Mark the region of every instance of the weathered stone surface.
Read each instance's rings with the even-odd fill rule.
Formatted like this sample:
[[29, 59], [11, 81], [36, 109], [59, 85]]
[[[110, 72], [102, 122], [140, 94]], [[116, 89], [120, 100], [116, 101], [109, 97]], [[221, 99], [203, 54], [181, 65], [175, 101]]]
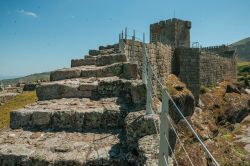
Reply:
[[[84, 79], [82, 78], [59, 81], [52, 82], [43, 84], [37, 88], [36, 92], [39, 100], [45, 100], [65, 98], [92, 98], [115, 97], [119, 97], [126, 98], [129, 103], [136, 105], [141, 105], [145, 104], [145, 100], [146, 90], [144, 85], [141, 80], [127, 80], [116, 77], [95, 78]], [[85, 90], [87, 88], [84, 88], [85, 84], [87, 86], [93, 86], [91, 89]]]
[[2, 92], [0, 95], [0, 103], [4, 103], [9, 100], [15, 97], [18, 93], [8, 93]]
[[[185, 84], [180, 81], [176, 76], [171, 74], [171, 75], [168, 76], [166, 83], [171, 96], [174, 101], [184, 116], [190, 116], [193, 114], [195, 107], [195, 100], [193, 94], [187, 89]], [[182, 119], [182, 117], [177, 110], [177, 109], [173, 104], [173, 102], [169, 102], [170, 106], [170, 111], [169, 113], [171, 117], [174, 121], [176, 123]]]
[[108, 65], [115, 63], [127, 62], [125, 61], [127, 61], [126, 56], [126, 55], [121, 53], [117, 53], [109, 54], [107, 52], [107, 54], [95, 56], [90, 57], [83, 59], [75, 59], [71, 60], [71, 67], [75, 67], [89, 65], [103, 66]]
[[125, 126], [127, 141], [128, 146], [130, 146], [130, 148], [135, 148], [139, 139], [147, 135], [149, 135], [156, 134], [158, 129], [159, 132], [159, 119], [158, 115], [154, 114], [147, 115], [145, 114], [145, 110], [142, 111], [129, 113], [125, 119]]
[[72, 59], [71, 62], [71, 67], [75, 67], [89, 65], [95, 65], [96, 63], [96, 58], [94, 57], [92, 58], [78, 59]]
[[[79, 78], [81, 75], [81, 70], [82, 72], [81, 68], [77, 67], [73, 67], [75, 68], [66, 68], [54, 71], [50, 73], [50, 81], [54, 81], [66, 79], [75, 78]], [[93, 67], [94, 69], [94, 66]]]
[[126, 56], [127, 55], [123, 54], [119, 53], [121, 54], [111, 54], [107, 55], [97, 56], [96, 63], [97, 66], [101, 66], [108, 65], [114, 63], [121, 62], [125, 62], [127, 61]]
[[75, 98], [68, 99], [64, 99], [58, 99], [47, 101], [39, 101], [31, 105], [26, 106], [25, 108], [21, 109], [11, 112], [11, 122], [10, 127], [14, 129], [23, 128], [37, 130], [35, 129], [57, 130], [82, 131], [90, 129], [104, 129], [113, 127], [115, 128], [123, 126], [123, 122], [126, 115], [127, 108], [123, 106], [118, 105], [118, 98], [111, 98], [101, 99], [97, 101], [92, 100], [85, 98], [81, 99]]
[[236, 93], [226, 93], [224, 99], [225, 97], [225, 101], [229, 104], [225, 107], [225, 112], [222, 118], [223, 120], [224, 118], [231, 123], [238, 123], [242, 121], [248, 114], [249, 116], [250, 110], [250, 96], [247, 94], [243, 94], [239, 95]]
[[50, 80], [53, 81], [61, 80], [65, 79], [76, 78], [85, 77], [83, 78], [96, 77], [108, 77], [117, 76], [121, 78], [132, 79], [137, 79], [137, 72], [138, 74], [137, 66], [136, 64], [126, 63], [117, 63], [113, 64], [105, 66], [85, 66], [70, 68], [62, 69], [51, 72], [50, 76]]
[[[237, 125], [240, 125], [240, 133], [236, 135], [235, 140], [235, 142], [238, 142], [244, 145], [244, 149], [250, 154], [250, 115], [246, 116], [248, 117], [245, 117], [243, 121], [239, 124]], [[250, 156], [248, 157], [249, 159], [249, 163], [250, 161]]]
[[159, 144], [160, 140], [159, 135], [155, 134], [151, 135], [149, 135], [145, 136], [140, 139], [139, 138], [138, 145], [138, 149], [139, 157], [140, 161], [138, 162], [142, 165], [151, 166], [158, 166], [159, 154]]
[[98, 50], [89, 50], [89, 55], [94, 56], [96, 56], [100, 54], [100, 51]]
[[29, 84], [25, 84], [23, 88], [23, 91], [34, 91], [36, 89], [37, 85], [37, 83], [27, 83]]
[[123, 150], [120, 139], [119, 138], [121, 134], [120, 130], [115, 130], [111, 133], [72, 133], [58, 132], [54, 133], [48, 132], [32, 132], [20, 130], [13, 130], [11, 131], [5, 131], [1, 133], [0, 138], [0, 165], [23, 165], [27, 166], [36, 165], [57, 165], [55, 166], [64, 165], [84, 166], [87, 165], [129, 165], [126, 159], [126, 151]]

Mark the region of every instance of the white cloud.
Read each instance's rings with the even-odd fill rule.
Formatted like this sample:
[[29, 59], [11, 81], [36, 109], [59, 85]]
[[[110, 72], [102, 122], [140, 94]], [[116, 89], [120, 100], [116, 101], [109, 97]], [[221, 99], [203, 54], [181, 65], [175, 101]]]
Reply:
[[24, 15], [34, 17], [32, 18], [37, 18], [38, 17], [36, 13], [30, 11], [26, 11], [22, 9], [18, 11], [19, 13]]

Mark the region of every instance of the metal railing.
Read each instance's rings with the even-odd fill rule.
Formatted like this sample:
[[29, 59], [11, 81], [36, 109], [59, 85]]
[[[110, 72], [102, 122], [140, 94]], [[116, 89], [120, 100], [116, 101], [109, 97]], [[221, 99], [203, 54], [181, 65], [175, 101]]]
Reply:
[[[183, 114], [181, 110], [175, 102], [168, 91], [165, 85], [160, 80], [154, 72], [149, 60], [148, 52], [147, 47], [145, 41], [145, 33], [143, 33], [143, 41], [139, 40], [141, 42], [143, 51], [142, 52], [142, 80], [144, 84], [145, 82], [147, 92], [146, 97], [146, 114], [153, 114], [154, 112], [152, 108], [153, 87], [152, 82], [152, 78], [154, 78], [161, 89], [161, 95], [162, 97], [160, 111], [160, 131], [157, 133], [160, 138], [159, 150], [159, 154], [158, 165], [161, 166], [168, 166], [169, 164], [168, 160], [169, 154], [169, 149], [172, 155], [174, 153], [174, 149], [170, 146], [169, 135], [170, 125], [176, 136], [180, 143], [180, 145], [192, 166], [194, 165], [189, 153], [185, 148], [181, 140], [177, 130], [176, 130], [172, 121], [169, 114], [170, 107], [170, 103], [176, 112], [184, 121], [188, 128], [193, 134], [198, 141], [201, 146], [211, 160], [214, 165], [219, 166], [219, 164], [203, 142], [200, 137], [190, 123]], [[133, 31], [132, 42], [132, 57], [130, 60], [133, 64], [135, 59], [135, 54], [133, 48], [134, 43], [136, 38], [135, 35], [135, 31]], [[122, 46], [123, 34], [122, 32], [119, 44], [122, 50]], [[173, 157], [174, 161], [178, 166], [178, 162], [174, 154]], [[128, 39], [127, 31], [125, 28], [125, 39]], [[155, 124], [156, 131], [158, 131], [157, 127]]]

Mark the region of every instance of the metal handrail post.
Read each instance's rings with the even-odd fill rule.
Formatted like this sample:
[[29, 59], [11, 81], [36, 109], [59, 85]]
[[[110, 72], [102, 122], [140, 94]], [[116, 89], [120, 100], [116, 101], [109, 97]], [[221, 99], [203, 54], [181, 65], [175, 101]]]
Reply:
[[166, 92], [166, 89], [163, 89], [162, 92], [162, 102], [161, 113], [160, 118], [161, 116], [160, 133], [160, 137], [159, 154], [159, 158], [158, 165], [161, 166], [168, 166], [168, 159], [169, 151], [168, 144], [166, 141], [166, 139], [169, 139], [169, 125], [168, 116], [167, 118], [169, 111], [169, 100], [168, 96]]
[[146, 63], [147, 67], [147, 85], [146, 83], [147, 96], [145, 97], [147, 97], [146, 101], [147, 99], [146, 104], [146, 114], [149, 115], [147, 114], [151, 114], [153, 113], [152, 108], [152, 69], [149, 63]]

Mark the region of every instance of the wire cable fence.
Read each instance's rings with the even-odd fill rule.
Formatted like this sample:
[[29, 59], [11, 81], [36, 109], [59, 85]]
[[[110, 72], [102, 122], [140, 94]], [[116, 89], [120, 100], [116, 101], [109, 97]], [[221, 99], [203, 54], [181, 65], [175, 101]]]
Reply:
[[[146, 110], [146, 114], [150, 114], [157, 113], [156, 108], [157, 106], [159, 109], [158, 114], [160, 114], [160, 120], [161, 118], [160, 127], [160, 131], [158, 131], [156, 123], [154, 123], [157, 134], [160, 138], [159, 155], [159, 161], [158, 166], [165, 166], [169, 165], [168, 158], [170, 153], [176, 165], [179, 165], [174, 151], [174, 147], [171, 143], [171, 140], [169, 136], [170, 130], [176, 135], [176, 139], [179, 143], [180, 147], [184, 152], [184, 154], [187, 158], [190, 163], [190, 165], [195, 166], [190, 155], [185, 147], [185, 143], [181, 140], [183, 133], [180, 132], [173, 122], [182, 120], [186, 126], [193, 135], [197, 140], [199, 144], [207, 155], [212, 161], [213, 165], [219, 166], [219, 164], [203, 142], [200, 137], [187, 119], [184, 111], [185, 105], [181, 99], [178, 103], [173, 99], [165, 85], [166, 80], [162, 81], [155, 72], [152, 67], [149, 59], [147, 47], [145, 41], [145, 33], [143, 33], [143, 40], [142, 40], [135, 36], [135, 31], [133, 31], [133, 35], [131, 36], [127, 34], [125, 29], [125, 41], [128, 37], [132, 37], [131, 55], [130, 60], [132, 63], [136, 63], [135, 60], [135, 55], [134, 44], [136, 40], [142, 43], [142, 64], [140, 72], [141, 72], [141, 76], [143, 81], [146, 85], [147, 95]], [[122, 41], [124, 40], [123, 34], [120, 34], [119, 45], [122, 45]], [[152, 103], [154, 100], [159, 100], [156, 102]], [[158, 102], [158, 106], [154, 105]], [[156, 87], [155, 84], [159, 84]], [[161, 95], [159, 96], [159, 91]]]

